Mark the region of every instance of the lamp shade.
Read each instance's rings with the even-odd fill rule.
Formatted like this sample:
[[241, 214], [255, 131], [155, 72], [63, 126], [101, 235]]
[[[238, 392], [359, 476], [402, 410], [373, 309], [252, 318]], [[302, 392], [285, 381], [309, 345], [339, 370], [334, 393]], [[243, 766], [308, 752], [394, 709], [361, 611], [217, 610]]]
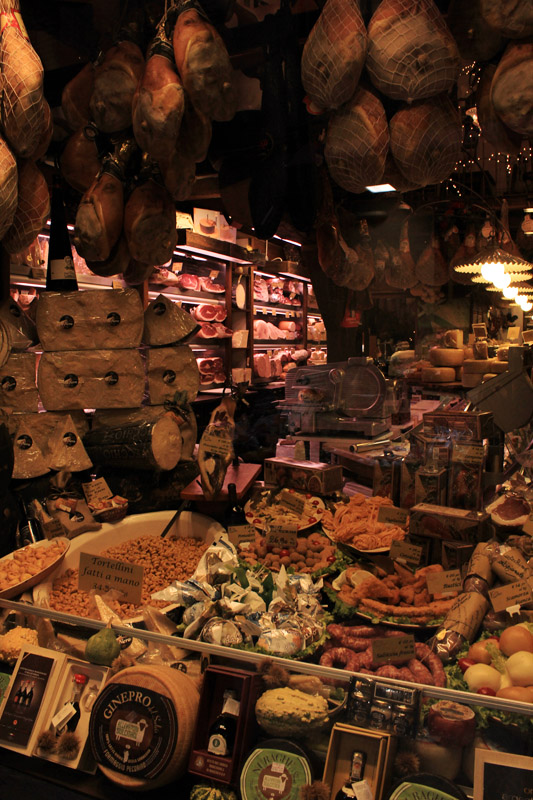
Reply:
[[520, 257], [507, 252], [492, 245], [482, 249], [475, 258], [454, 266], [454, 270], [461, 274], [482, 275], [482, 270], [487, 273], [492, 266], [496, 270], [503, 268], [506, 272], [513, 273], [518, 273], [527, 272], [533, 269], [533, 265]]

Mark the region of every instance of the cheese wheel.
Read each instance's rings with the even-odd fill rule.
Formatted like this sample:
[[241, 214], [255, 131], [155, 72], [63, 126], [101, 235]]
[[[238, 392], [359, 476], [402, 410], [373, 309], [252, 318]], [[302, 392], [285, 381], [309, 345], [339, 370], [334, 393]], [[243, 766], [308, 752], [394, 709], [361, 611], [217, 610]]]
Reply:
[[473, 388], [477, 386], [482, 383], [483, 379], [483, 373], [475, 373], [463, 371], [462, 386], [466, 388]]
[[148, 665], [126, 668], [110, 678], [95, 702], [90, 716], [89, 735], [93, 754], [101, 771], [112, 781], [130, 790], [149, 790], [165, 785], [179, 778], [186, 771], [199, 702], [199, 693], [193, 680], [181, 671], [163, 666]]
[[491, 371], [490, 367], [492, 363], [492, 359], [465, 359], [463, 363], [464, 374], [468, 373], [472, 373], [483, 374]]
[[445, 348], [437, 347], [432, 347], [429, 352], [429, 359], [433, 365], [437, 366], [454, 367], [459, 366], [463, 363], [464, 357], [464, 353], [462, 349]]
[[491, 361], [489, 372], [493, 373], [500, 374], [508, 370], [508, 362], [500, 360], [497, 358], [493, 358]]
[[431, 367], [423, 369], [421, 378], [422, 382], [434, 383], [449, 382], [455, 381], [456, 374], [454, 369], [450, 367]]
[[474, 358], [474, 354], [473, 347], [469, 346], [465, 346], [467, 347], [464, 347], [464, 358], [465, 360]]

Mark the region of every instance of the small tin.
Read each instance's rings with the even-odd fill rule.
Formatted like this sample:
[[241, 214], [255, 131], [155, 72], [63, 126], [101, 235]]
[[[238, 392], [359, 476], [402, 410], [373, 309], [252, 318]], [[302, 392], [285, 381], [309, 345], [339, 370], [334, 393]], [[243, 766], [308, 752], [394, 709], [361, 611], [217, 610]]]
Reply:
[[351, 761], [350, 780], [353, 782], [362, 780], [365, 766], [366, 758], [366, 754], [361, 751], [354, 751], [352, 755]]
[[372, 703], [370, 714], [369, 727], [378, 730], [387, 730], [390, 726], [392, 714], [392, 704], [385, 700], [381, 700], [375, 699]]
[[411, 706], [401, 704], [397, 704], [392, 708], [391, 723], [392, 732], [399, 736], [408, 736], [412, 735], [414, 726], [414, 708]]
[[348, 715], [350, 719], [354, 724], [364, 726], [368, 724], [372, 702], [374, 687], [371, 681], [364, 679], [354, 679], [350, 687], [350, 697], [348, 705]]

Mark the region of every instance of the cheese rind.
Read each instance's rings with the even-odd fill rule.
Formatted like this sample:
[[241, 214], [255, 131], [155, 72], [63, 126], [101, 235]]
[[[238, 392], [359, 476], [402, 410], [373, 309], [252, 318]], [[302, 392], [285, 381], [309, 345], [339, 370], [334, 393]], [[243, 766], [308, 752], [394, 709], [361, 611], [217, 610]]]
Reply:
[[148, 351], [147, 358], [147, 372], [149, 401], [151, 405], [160, 405], [174, 398], [175, 392], [186, 391], [188, 402], [194, 401], [198, 393], [200, 382], [199, 369], [193, 352], [190, 347], [185, 345], [175, 347], [153, 348]]
[[492, 359], [465, 359], [463, 363], [463, 367], [464, 373], [474, 373], [483, 374], [491, 371]]
[[37, 412], [39, 407], [39, 395], [36, 383], [36, 354], [32, 352], [22, 353], [12, 352], [8, 359], [0, 369], [0, 409], [10, 412]]
[[462, 386], [466, 388], [473, 388], [481, 384], [485, 375], [481, 373], [469, 372], [464, 371], [462, 379]]
[[144, 322], [142, 303], [139, 293], [133, 288], [107, 290], [102, 289], [80, 292], [44, 292], [38, 300], [36, 315], [37, 332], [43, 349], [47, 351], [114, 349], [134, 348], [140, 346]]
[[185, 311], [175, 302], [164, 295], [160, 294], [149, 304], [144, 313], [144, 320], [142, 340], [145, 344], [153, 346], [171, 345], [184, 340], [195, 333], [199, 328], [198, 324], [189, 313]]
[[139, 352], [133, 349], [123, 350], [95, 350], [91, 351], [45, 352], [41, 357], [38, 370], [37, 384], [44, 409], [53, 410], [116, 408], [124, 408], [142, 404], [145, 383], [145, 377], [143, 360]]

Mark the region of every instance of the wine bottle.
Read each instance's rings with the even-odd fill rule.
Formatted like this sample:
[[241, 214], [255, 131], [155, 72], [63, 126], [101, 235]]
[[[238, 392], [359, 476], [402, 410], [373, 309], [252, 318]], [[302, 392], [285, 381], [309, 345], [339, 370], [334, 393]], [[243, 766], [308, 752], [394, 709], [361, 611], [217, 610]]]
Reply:
[[29, 686], [29, 691], [27, 691], [24, 701], [24, 705], [28, 705], [27, 706], [31, 705], [31, 703], [33, 699], [34, 693], [35, 681], [32, 681]]
[[228, 486], [228, 503], [224, 519], [226, 528], [244, 525], [247, 523], [245, 512], [237, 497], [236, 484], [230, 483]]
[[23, 498], [19, 498], [20, 512], [17, 535], [17, 543], [18, 547], [23, 547], [27, 545], [32, 544], [45, 538], [40, 522], [34, 515], [32, 511], [28, 508]]
[[87, 682], [87, 675], [80, 673], [74, 673], [74, 689], [73, 696], [71, 700], [71, 703], [75, 711], [72, 717], [66, 722], [66, 729], [71, 732], [75, 731], [81, 716], [80, 701]]
[[76, 291], [78, 287], [72, 254], [72, 248], [68, 229], [64, 204], [59, 176], [55, 176], [53, 181], [51, 203], [51, 218], [48, 257], [46, 279], [46, 289], [56, 291]]
[[235, 742], [240, 703], [236, 698], [236, 691], [229, 689], [223, 693], [223, 703], [222, 710], [213, 723], [209, 731], [209, 737], [207, 751], [219, 756], [230, 757], [232, 753]]
[[350, 800], [357, 797], [356, 789], [352, 786], [362, 780], [363, 776], [366, 758], [365, 752], [357, 751], [352, 754], [351, 763], [350, 776], [349, 778], [338, 791], [335, 797], [335, 800]]

